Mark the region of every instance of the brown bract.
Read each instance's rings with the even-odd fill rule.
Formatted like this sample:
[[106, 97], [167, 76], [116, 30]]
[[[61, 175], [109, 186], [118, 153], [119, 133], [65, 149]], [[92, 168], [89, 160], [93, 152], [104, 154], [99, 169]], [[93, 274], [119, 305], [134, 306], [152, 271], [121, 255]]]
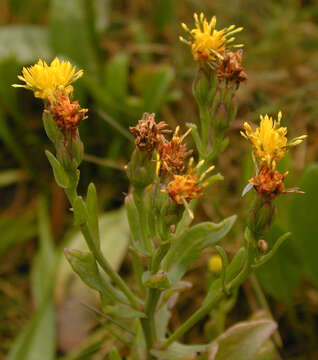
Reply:
[[86, 118], [87, 109], [82, 109], [78, 102], [79, 101], [71, 101], [68, 95], [64, 93], [57, 98], [57, 100], [50, 104], [48, 110], [51, 114], [57, 125], [62, 131], [66, 131], [71, 130], [69, 131], [75, 132], [77, 129], [81, 121]]
[[162, 121], [157, 124], [155, 121], [155, 114], [144, 113], [142, 119], [138, 121], [138, 124], [134, 127], [129, 127], [130, 132], [134, 135], [136, 139], [135, 142], [136, 146], [142, 151], [152, 152], [164, 139], [163, 134], [171, 131], [165, 129], [168, 125]]
[[239, 50], [235, 52], [228, 52], [220, 64], [216, 71], [217, 76], [220, 81], [225, 80], [228, 84], [229, 82], [236, 83], [238, 86], [242, 82], [248, 81], [247, 75], [244, 71], [242, 64], [243, 51]]

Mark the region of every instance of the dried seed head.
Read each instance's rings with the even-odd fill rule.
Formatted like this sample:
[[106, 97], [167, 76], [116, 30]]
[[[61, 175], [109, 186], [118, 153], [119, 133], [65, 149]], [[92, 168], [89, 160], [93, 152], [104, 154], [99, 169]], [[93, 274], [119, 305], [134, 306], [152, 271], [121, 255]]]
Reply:
[[136, 139], [135, 142], [136, 146], [142, 151], [146, 151], [151, 153], [163, 140], [164, 138], [163, 134], [171, 131], [165, 129], [168, 125], [162, 121], [157, 124], [155, 121], [155, 114], [144, 113], [142, 119], [138, 121], [138, 124], [134, 127], [129, 128], [130, 132], [134, 135]]
[[247, 82], [247, 75], [244, 71], [242, 64], [243, 51], [241, 49], [234, 52], [228, 52], [216, 70], [216, 74], [220, 82], [224, 80], [228, 83], [235, 83], [238, 87], [241, 82]]

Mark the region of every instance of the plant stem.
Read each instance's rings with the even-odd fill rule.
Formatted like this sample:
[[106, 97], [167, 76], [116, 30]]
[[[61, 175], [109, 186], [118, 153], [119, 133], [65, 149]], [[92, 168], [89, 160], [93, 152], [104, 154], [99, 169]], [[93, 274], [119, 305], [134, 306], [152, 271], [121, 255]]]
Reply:
[[[141, 306], [141, 302], [135, 295], [117, 272], [113, 270], [111, 266], [107, 260], [104, 256], [100, 248], [96, 243], [91, 232], [87, 222], [80, 226], [80, 228], [82, 233], [90, 250], [91, 250], [96, 260], [105, 272], [118, 287], [126, 296], [130, 302], [132, 306], [138, 310], [140, 310]], [[77, 175], [76, 171], [69, 173], [71, 181], [71, 186], [64, 190], [72, 206], [77, 196], [77, 181], [79, 174]]]
[[[184, 322], [161, 346], [160, 349], [165, 349], [171, 344], [179, 338], [185, 333], [193, 326], [210, 312], [213, 307], [224, 297], [224, 293], [222, 283], [220, 286], [204, 305], [199, 309]], [[252, 270], [252, 266], [254, 259], [255, 251], [254, 246], [253, 239], [249, 239], [247, 242], [247, 259], [245, 264], [243, 268], [239, 274], [235, 278], [225, 285], [228, 291], [232, 291], [243, 283]]]

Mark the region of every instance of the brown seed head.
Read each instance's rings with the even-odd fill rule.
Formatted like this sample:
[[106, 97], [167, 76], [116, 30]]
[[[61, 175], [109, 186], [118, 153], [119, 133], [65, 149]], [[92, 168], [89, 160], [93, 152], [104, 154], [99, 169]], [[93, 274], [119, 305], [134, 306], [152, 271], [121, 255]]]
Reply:
[[81, 121], [86, 118], [87, 109], [82, 109], [78, 102], [79, 101], [71, 101], [68, 94], [64, 93], [58, 97], [56, 101], [50, 103], [48, 110], [51, 114], [57, 125], [63, 132], [69, 130], [75, 133]]
[[130, 132], [134, 135], [136, 139], [135, 142], [136, 146], [142, 151], [146, 151], [151, 153], [164, 139], [163, 134], [171, 131], [165, 129], [168, 125], [162, 121], [157, 124], [155, 121], [155, 114], [144, 113], [142, 119], [138, 121], [138, 124], [134, 127], [129, 127]]
[[245, 73], [242, 65], [242, 61], [243, 51], [239, 50], [235, 52], [228, 52], [219, 66], [216, 71], [217, 76], [220, 81], [225, 80], [228, 84], [229, 82], [236, 83], [238, 87], [241, 82], [246, 82], [248, 78], [246, 73]]

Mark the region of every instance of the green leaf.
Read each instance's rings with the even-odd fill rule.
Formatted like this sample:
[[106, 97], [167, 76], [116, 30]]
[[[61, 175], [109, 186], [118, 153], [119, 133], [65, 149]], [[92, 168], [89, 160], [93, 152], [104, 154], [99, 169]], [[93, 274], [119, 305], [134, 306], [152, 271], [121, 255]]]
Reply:
[[[126, 254], [129, 241], [129, 229], [124, 208], [119, 210], [113, 211], [104, 214], [99, 217], [100, 231], [100, 240], [101, 250], [114, 270], [118, 270]], [[78, 289], [78, 293], [87, 294], [88, 290], [87, 286], [75, 275], [67, 260], [63, 257], [61, 260], [57, 278], [55, 293], [59, 302], [63, 299], [70, 284]], [[62, 246], [69, 247], [80, 250], [81, 251], [88, 252], [89, 250], [80, 231], [75, 231]]]
[[[299, 258], [297, 257], [297, 253], [291, 239], [287, 239], [281, 246], [270, 260], [256, 270], [256, 274], [262, 286], [268, 294], [272, 296], [279, 301], [291, 305], [293, 292], [299, 283], [301, 275]], [[264, 237], [268, 244], [271, 249], [277, 240], [285, 232], [275, 225], [274, 225]]]
[[77, 196], [75, 200], [73, 205], [74, 217], [74, 224], [75, 226], [79, 226], [83, 225], [87, 222], [88, 218], [88, 212], [86, 204], [81, 196]]
[[32, 289], [33, 295], [37, 309], [30, 320], [15, 341], [8, 356], [8, 360], [42, 360], [44, 353], [47, 360], [55, 360], [56, 334], [55, 314], [53, 296], [53, 287], [55, 275], [57, 257], [52, 240], [47, 209], [44, 200], [42, 200], [38, 209], [39, 227], [39, 241], [40, 243], [39, 250], [34, 261], [32, 272]]
[[43, 59], [47, 59], [51, 57], [51, 52], [49, 47], [48, 32], [46, 28], [38, 26], [28, 25], [14, 25], [9, 26], [1, 26], [0, 31], [0, 59], [12, 57], [16, 58], [20, 63], [25, 64], [36, 62], [39, 58]]
[[155, 19], [156, 26], [160, 28], [161, 29], [165, 27], [166, 26], [168, 26], [175, 17], [177, 2], [176, 0], [157, 0], [153, 3], [155, 3], [155, 7], [154, 11]]
[[152, 350], [151, 352], [157, 359], [162, 360], [178, 360], [193, 359], [197, 359], [198, 354], [206, 352], [208, 345], [186, 345], [178, 343], [173, 343], [168, 349], [164, 350]]
[[187, 270], [200, 255], [203, 249], [214, 244], [225, 236], [231, 229], [237, 217], [234, 215], [217, 224], [210, 222], [205, 222], [194, 226], [187, 230], [173, 242], [167, 254], [164, 259], [162, 264], [163, 270], [168, 272], [168, 277], [172, 285], [180, 280]]
[[79, 276], [85, 284], [86, 284], [91, 288], [98, 291], [102, 291], [101, 279], [95, 259], [93, 255], [89, 252], [83, 252], [78, 250], [70, 249], [63, 249], [66, 257], [73, 269]]
[[108, 305], [103, 307], [103, 311], [108, 315], [112, 316], [116, 318], [123, 319], [146, 318], [144, 317], [146, 317], [145, 313], [136, 310], [127, 305], [121, 304], [118, 304], [114, 305]]
[[52, 0], [50, 3], [50, 23], [49, 32], [50, 42], [54, 53], [63, 55], [68, 57], [77, 63], [81, 67], [90, 72], [96, 73], [97, 69], [97, 56], [96, 49], [89, 23], [89, 13], [88, 8], [89, 4], [84, 0]]
[[70, 184], [68, 175], [67, 174], [64, 169], [60, 163], [56, 158], [50, 151], [46, 150], [45, 153], [52, 167], [55, 179], [58, 185], [63, 188], [67, 188]]
[[143, 280], [144, 286], [151, 288], [160, 289], [166, 289], [170, 287], [170, 284], [166, 273], [161, 271], [156, 274], [150, 275], [150, 272], [148, 271], [143, 274], [149, 276], [143, 276]]
[[163, 66], [156, 74], [154, 74], [148, 82], [143, 94], [143, 102], [141, 108], [142, 111], [153, 112], [157, 112], [160, 106], [167, 94], [168, 89], [175, 75], [173, 69], [167, 66]]
[[114, 348], [109, 354], [109, 360], [120, 360], [123, 358], [121, 358], [119, 353], [117, 349], [118, 348]]
[[129, 60], [129, 56], [125, 53], [117, 53], [107, 64], [105, 70], [105, 92], [111, 95], [114, 99], [122, 104], [125, 100], [127, 95], [128, 85]]
[[44, 111], [42, 116], [44, 128], [46, 133], [48, 137], [55, 146], [58, 144], [59, 140], [61, 140], [62, 135], [56, 123], [53, 119], [51, 114]]
[[165, 339], [167, 334], [169, 322], [171, 317], [171, 312], [168, 308], [168, 304], [164, 304], [155, 314], [155, 319], [157, 335], [158, 339]]
[[297, 252], [300, 256], [303, 264], [302, 267], [309, 278], [318, 286], [318, 263], [317, 259], [318, 249], [318, 242], [315, 234], [318, 234], [318, 223], [317, 219], [318, 209], [318, 164], [311, 164], [305, 171], [302, 177], [299, 185], [301, 190], [305, 192], [305, 194], [293, 194], [293, 200], [289, 214], [289, 224], [292, 234], [292, 241], [296, 248]]
[[36, 312], [17, 338], [10, 350], [7, 360], [43, 360], [43, 354], [45, 354], [45, 360], [55, 360], [55, 343], [56, 339], [55, 318], [53, 298], [52, 296], [51, 298], [46, 300]]
[[258, 320], [254, 321], [242, 322], [237, 324], [230, 328], [216, 339], [212, 344], [218, 344], [218, 350], [215, 357], [210, 360], [255, 360], [256, 355], [266, 340], [270, 337], [277, 327], [276, 323], [271, 320]]
[[45, 299], [47, 293], [51, 291], [54, 282], [57, 260], [57, 256], [54, 244], [49, 215], [48, 212], [47, 205], [44, 199], [41, 199], [38, 209], [37, 215], [38, 219], [39, 249], [39, 250], [34, 259], [31, 275], [31, 281], [32, 295], [36, 306], [39, 306]]
[[0, 245], [0, 255], [7, 251], [9, 249], [13, 248], [14, 245], [29, 239], [35, 236], [37, 232], [36, 227], [34, 223], [34, 214], [24, 214], [20, 217], [17, 216], [10, 218], [3, 216], [0, 219], [0, 232], [1, 236]]

